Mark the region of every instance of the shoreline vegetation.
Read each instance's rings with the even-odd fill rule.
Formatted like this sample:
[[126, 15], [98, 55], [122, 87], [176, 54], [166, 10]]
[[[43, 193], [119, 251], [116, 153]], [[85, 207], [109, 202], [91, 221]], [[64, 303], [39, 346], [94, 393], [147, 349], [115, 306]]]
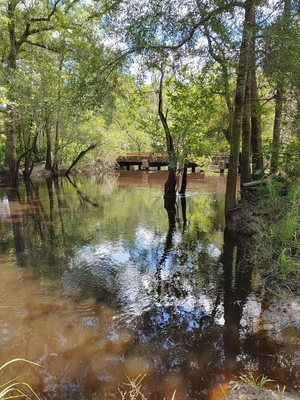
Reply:
[[258, 267], [260, 271], [261, 281], [265, 287], [284, 287], [293, 292], [299, 292], [300, 286], [300, 213], [300, 178], [289, 179], [278, 176], [277, 178], [268, 181], [264, 184], [253, 188], [254, 189], [243, 194], [229, 228], [234, 228], [241, 237], [251, 237], [251, 251], [248, 256], [250, 263]]

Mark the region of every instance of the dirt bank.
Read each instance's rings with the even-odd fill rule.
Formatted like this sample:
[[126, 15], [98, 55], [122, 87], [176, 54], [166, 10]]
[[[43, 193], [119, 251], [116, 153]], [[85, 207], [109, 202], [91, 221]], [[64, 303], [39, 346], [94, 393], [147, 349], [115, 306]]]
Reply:
[[243, 385], [239, 385], [237, 388], [233, 389], [230, 395], [224, 397], [224, 400], [282, 400], [299, 400], [300, 398], [299, 396], [289, 393], [285, 392], [273, 391], [255, 386]]

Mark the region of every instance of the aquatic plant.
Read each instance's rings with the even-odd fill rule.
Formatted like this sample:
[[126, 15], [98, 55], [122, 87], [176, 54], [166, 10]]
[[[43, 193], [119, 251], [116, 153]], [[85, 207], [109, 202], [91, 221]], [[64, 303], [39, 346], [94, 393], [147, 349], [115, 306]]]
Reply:
[[[27, 382], [18, 381], [18, 377], [13, 379], [3, 383], [2, 384], [0, 380], [0, 400], [17, 399], [29, 399], [34, 398], [40, 400], [40, 398], [33, 389]], [[11, 364], [15, 362], [25, 362], [40, 367], [40, 365], [31, 361], [24, 359], [19, 358], [8, 361], [0, 367], [0, 375], [4, 368]]]

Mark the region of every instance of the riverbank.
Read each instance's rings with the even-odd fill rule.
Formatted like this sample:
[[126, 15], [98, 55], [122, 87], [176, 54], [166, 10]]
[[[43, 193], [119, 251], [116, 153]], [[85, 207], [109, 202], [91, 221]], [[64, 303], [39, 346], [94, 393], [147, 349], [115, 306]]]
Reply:
[[231, 394], [223, 398], [222, 400], [299, 400], [300, 398], [299, 396], [284, 391], [280, 391], [275, 392], [258, 386], [254, 386], [242, 384], [236, 388], [232, 390]]
[[[295, 179], [290, 181], [280, 178], [246, 191], [236, 210], [232, 214], [228, 228], [236, 231], [239, 236], [250, 239], [249, 263], [255, 266], [258, 272], [262, 295], [266, 306], [261, 315], [261, 331], [267, 333], [266, 343], [272, 343], [272, 348], [276, 348], [276, 353], [272, 356], [279, 360], [287, 349], [295, 349], [289, 361], [289, 368], [292, 377], [293, 370], [300, 362], [300, 356], [297, 351], [300, 347], [300, 267], [300, 257], [299, 228], [300, 214], [299, 210], [300, 196], [300, 186], [299, 181]], [[245, 400], [300, 399], [299, 394], [284, 391], [285, 387], [279, 383], [275, 390], [271, 391], [254, 384], [247, 384], [243, 383], [233, 384], [234, 388], [230, 395], [223, 397], [228, 400]], [[293, 378], [298, 382], [297, 373]]]

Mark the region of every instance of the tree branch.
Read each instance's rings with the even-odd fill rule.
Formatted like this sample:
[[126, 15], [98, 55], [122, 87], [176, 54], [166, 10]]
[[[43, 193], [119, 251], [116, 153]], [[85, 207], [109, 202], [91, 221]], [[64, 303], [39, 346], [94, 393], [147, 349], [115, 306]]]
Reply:
[[79, 153], [79, 154], [72, 163], [71, 165], [66, 172], [65, 174], [67, 177], [73, 167], [77, 164], [82, 157], [89, 151], [97, 147], [98, 143], [93, 143], [95, 144], [92, 144], [87, 148]]
[[155, 46], [152, 48], [157, 48], [173, 50], [177, 50], [182, 47], [190, 41], [192, 40], [196, 32], [199, 28], [207, 23], [212, 17], [220, 14], [226, 11], [230, 10], [234, 7], [243, 7], [244, 9], [244, 2], [236, 1], [231, 2], [233, 3], [229, 3], [215, 9], [211, 11], [201, 18], [200, 19], [190, 30], [186, 37], [181, 40], [178, 44], [172, 45], [167, 45]]
[[53, 48], [42, 44], [37, 42], [33, 42], [29, 40], [26, 40], [22, 43], [26, 43], [32, 46], [40, 47], [41, 48], [45, 49], [54, 53], [58, 53], [59, 55], [59, 51]]
[[54, 29], [54, 26], [47, 26], [30, 29], [32, 24], [32, 23], [43, 22], [49, 22], [54, 14], [55, 14], [57, 7], [61, 0], [55, 0], [52, 9], [48, 15], [47, 17], [30, 18], [26, 24], [26, 26], [23, 33], [17, 43], [19, 46], [27, 40], [29, 36], [33, 35], [40, 32], [49, 31]]
[[166, 139], [167, 149], [167, 150], [169, 154], [173, 152], [174, 150], [172, 137], [170, 131], [167, 120], [167, 114], [166, 112], [166, 116], [163, 111], [163, 87], [164, 73], [162, 69], [160, 69], [161, 75], [159, 85], [159, 89], [158, 93], [159, 97], [158, 106], [158, 114], [162, 123], [164, 130]]

